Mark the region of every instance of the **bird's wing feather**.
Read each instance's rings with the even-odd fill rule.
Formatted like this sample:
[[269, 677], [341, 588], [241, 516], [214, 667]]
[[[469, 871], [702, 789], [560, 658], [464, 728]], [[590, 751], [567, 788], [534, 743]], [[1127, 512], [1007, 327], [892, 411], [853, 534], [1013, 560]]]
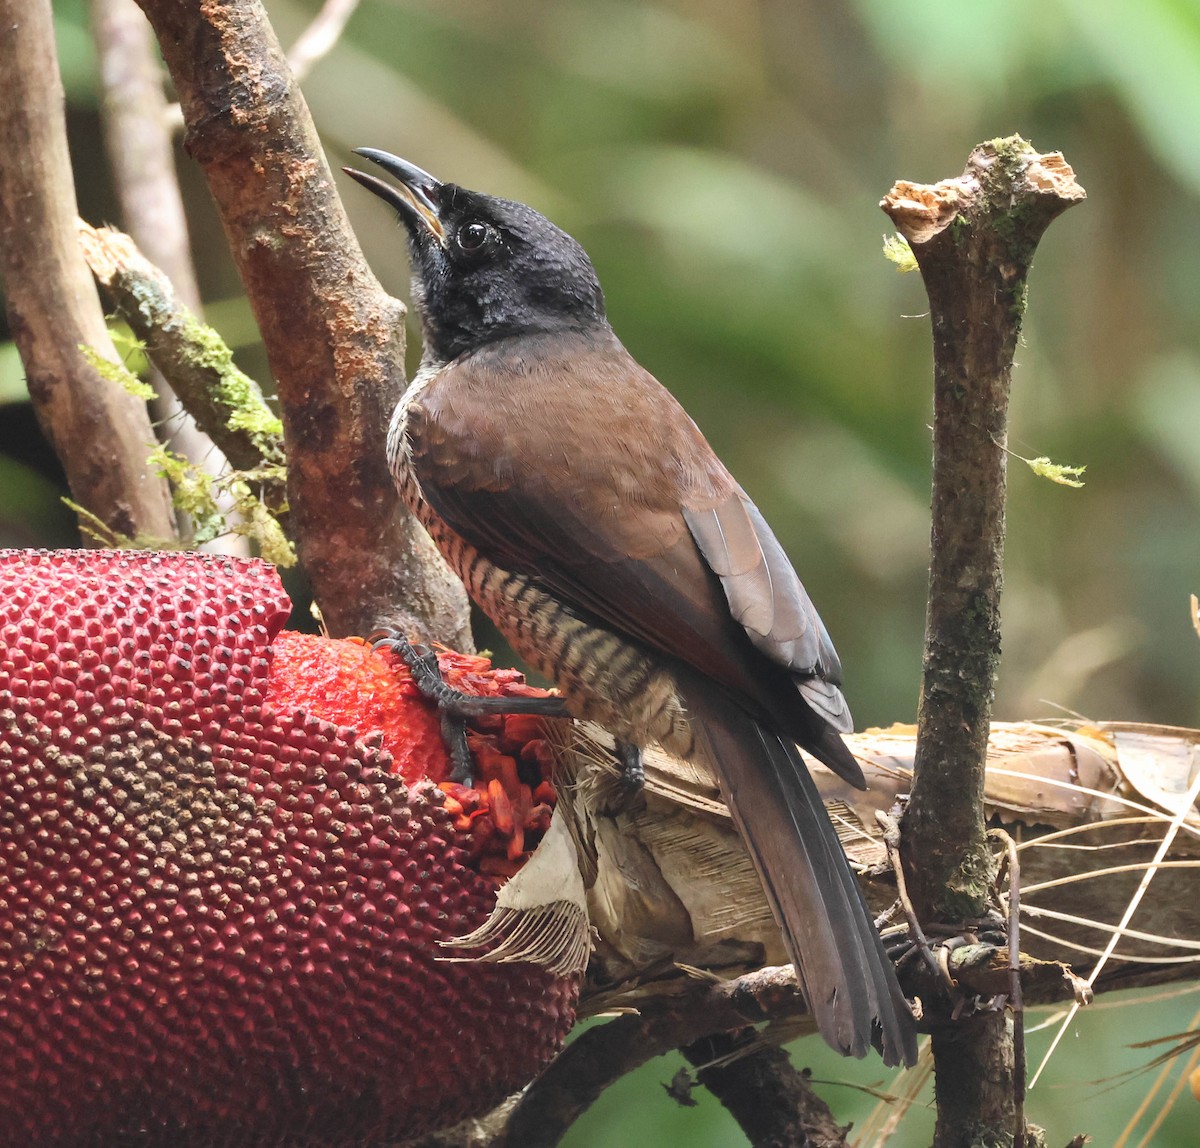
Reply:
[[444, 370], [423, 392], [410, 414], [409, 443], [422, 494], [449, 527], [500, 566], [534, 576], [565, 601], [710, 675], [741, 696], [762, 692], [762, 669], [745, 642], [790, 674], [811, 708], [837, 730], [851, 728], [839, 689], [840, 663], [818, 614], [773, 532], [674, 399], [613, 340], [596, 345], [594, 337], [558, 337], [515, 348], [496, 343]]

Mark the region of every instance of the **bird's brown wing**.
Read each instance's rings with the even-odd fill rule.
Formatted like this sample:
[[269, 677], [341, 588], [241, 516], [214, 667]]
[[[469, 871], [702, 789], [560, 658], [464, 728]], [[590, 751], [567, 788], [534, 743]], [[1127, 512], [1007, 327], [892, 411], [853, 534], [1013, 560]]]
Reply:
[[[815, 608], [769, 527], [674, 398], [632, 359], [615, 338], [558, 336], [495, 343], [446, 369], [423, 392], [410, 412], [409, 441], [422, 494], [448, 526], [499, 566], [534, 576], [561, 598], [605, 623], [690, 664], [748, 700], [769, 693], [763, 668], [759, 654], [787, 672], [812, 711], [837, 730], [851, 728], [840, 690], [840, 664]], [[780, 706], [797, 710], [790, 685]]]

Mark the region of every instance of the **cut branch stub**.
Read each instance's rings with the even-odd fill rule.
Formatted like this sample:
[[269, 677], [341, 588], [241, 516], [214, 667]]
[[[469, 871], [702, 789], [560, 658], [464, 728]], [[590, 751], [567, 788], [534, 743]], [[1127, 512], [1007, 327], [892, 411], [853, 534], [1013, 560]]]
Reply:
[[[1025, 240], [1035, 244], [1050, 222], [1066, 208], [1086, 197], [1084, 189], [1075, 181], [1074, 172], [1060, 152], [1040, 154], [1018, 137], [981, 144], [970, 156], [963, 175], [930, 185], [898, 180], [880, 204], [920, 259], [919, 249], [940, 235], [965, 213], [977, 226], [982, 213], [975, 208], [980, 195], [1000, 193], [989, 205], [992, 213], [1008, 215], [1018, 209], [1030, 219], [1041, 218], [1038, 230], [1024, 223]], [[1010, 189], [1015, 196], [1011, 201], [1006, 197]]]

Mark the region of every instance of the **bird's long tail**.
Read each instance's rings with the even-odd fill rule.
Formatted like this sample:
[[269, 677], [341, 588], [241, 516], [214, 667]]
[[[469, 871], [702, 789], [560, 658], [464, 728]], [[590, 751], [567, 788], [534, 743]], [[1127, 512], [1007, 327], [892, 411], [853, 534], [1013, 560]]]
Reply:
[[809, 1008], [825, 1040], [842, 1054], [860, 1057], [875, 1043], [887, 1064], [912, 1064], [916, 1057], [916, 1034], [913, 1018], [816, 787], [797, 748], [725, 698], [702, 690], [688, 692], [689, 717], [721, 780], [727, 802], [756, 867], [794, 963]]

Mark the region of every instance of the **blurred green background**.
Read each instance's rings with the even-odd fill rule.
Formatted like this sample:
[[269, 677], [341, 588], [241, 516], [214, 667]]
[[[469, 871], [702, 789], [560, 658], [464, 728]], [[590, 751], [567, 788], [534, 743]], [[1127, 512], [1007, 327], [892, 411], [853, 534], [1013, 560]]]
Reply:
[[[897, 177], [927, 182], [959, 173], [974, 143], [1019, 131], [1041, 150], [1063, 150], [1090, 196], [1051, 227], [1038, 256], [1015, 380], [1010, 449], [1087, 467], [1083, 490], [1054, 486], [1012, 459], [999, 719], [1084, 716], [1200, 724], [1187, 594], [1197, 589], [1197, 522], [1200, 511], [1200, 4], [1195, 0], [979, 0], [967, 5], [876, 0], [680, 0], [655, 4], [620, 0], [364, 0], [340, 43], [303, 84], [335, 169], [358, 144], [391, 149], [446, 179], [534, 203], [576, 235], [594, 256], [616, 328], [635, 356], [679, 396], [771, 521], [818, 603], [846, 664], [847, 690], [860, 726], [912, 719], [918, 690], [927, 546], [930, 386], [927, 308], [918, 276], [901, 276], [880, 254], [888, 222], [876, 205]], [[1061, 1145], [1078, 1130], [1111, 1144], [1147, 1089], [1144, 1078], [1111, 1090], [1083, 1084], [1150, 1058], [1126, 1044], [1185, 1027], [1195, 998], [1084, 1013], [1028, 1111]], [[58, 467], [37, 435], [12, 345], [0, 346], [0, 545], [70, 545], [74, 537]], [[676, 1068], [660, 1060], [612, 1092], [570, 1133], [569, 1145], [744, 1143], [712, 1099], [681, 1110], [658, 1087]], [[55, 0], [81, 209], [92, 222], [118, 221], [98, 131], [96, 70], [83, 0]], [[267, 370], [199, 172], [179, 153], [203, 295], [245, 367], [267, 383]], [[378, 203], [344, 179], [348, 210], [375, 270], [393, 292], [408, 294], [401, 235]], [[1149, 1144], [1196, 1145], [1200, 1110], [1187, 1092]], [[801, 1052], [820, 1078], [884, 1082], [879, 1064], [846, 1065], [807, 1042]], [[292, 42], [319, 6], [316, 0], [267, 0], [282, 41]], [[841, 1087], [826, 1090], [840, 1117], [860, 1119], [874, 1101]], [[930, 1116], [914, 1113], [893, 1144], [920, 1144]]]

